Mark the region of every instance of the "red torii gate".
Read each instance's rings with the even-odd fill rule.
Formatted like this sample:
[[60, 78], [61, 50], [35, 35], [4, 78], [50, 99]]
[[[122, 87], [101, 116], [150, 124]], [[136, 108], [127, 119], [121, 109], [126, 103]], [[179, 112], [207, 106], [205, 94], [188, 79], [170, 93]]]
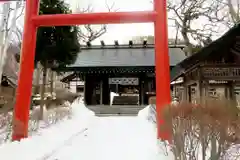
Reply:
[[29, 108], [31, 99], [32, 87], [32, 80], [34, 68], [34, 62], [36, 42], [36, 38], [37, 28], [40, 26], [63, 26], [72, 25], [95, 24], [131, 23], [154, 22], [155, 34], [155, 45], [156, 91], [156, 101], [158, 128], [158, 138], [166, 139], [169, 136], [166, 132], [160, 131], [159, 127], [163, 122], [160, 114], [163, 107], [170, 103], [170, 82], [169, 59], [168, 51], [167, 20], [166, 0], [154, 0], [154, 11], [126, 12], [95, 13], [71, 14], [38, 15], [39, 9], [39, 0], [26, 0], [26, 7], [24, 29], [21, 56], [21, 61], [16, 100], [16, 104], [14, 110], [14, 122], [16, 122], [13, 126], [13, 134], [12, 136], [13, 140], [19, 140], [28, 137]]

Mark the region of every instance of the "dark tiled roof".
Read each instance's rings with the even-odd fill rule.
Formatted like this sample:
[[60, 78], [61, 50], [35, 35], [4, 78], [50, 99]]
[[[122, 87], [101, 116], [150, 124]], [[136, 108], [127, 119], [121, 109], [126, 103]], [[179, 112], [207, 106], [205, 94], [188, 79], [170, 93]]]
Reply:
[[[103, 48], [99, 47], [88, 48], [83, 48], [79, 54], [77, 59], [75, 63], [67, 67], [103, 67], [103, 66], [107, 67], [116, 66], [114, 67], [131, 66], [155, 66], [155, 54], [154, 47], [152, 46], [144, 48], [142, 47], [135, 47], [131, 48], [129, 47], [119, 46], [118, 48], [112, 47], [113, 48], [107, 47]], [[178, 63], [185, 59], [186, 57], [184, 53], [181, 48], [182, 47], [169, 47], [170, 63], [171, 66], [175, 66]]]
[[[191, 56], [178, 63], [171, 71], [171, 81], [173, 81], [180, 77], [181, 75], [185, 73], [185, 71], [189, 69], [193, 66], [198, 64], [201, 62], [206, 60], [211, 57], [216, 57], [220, 55], [221, 54], [230, 53], [239, 54], [240, 56], [240, 24], [238, 24], [227, 32], [221, 37], [202, 49], [198, 52]], [[226, 51], [227, 48], [228, 52], [223, 52]]]

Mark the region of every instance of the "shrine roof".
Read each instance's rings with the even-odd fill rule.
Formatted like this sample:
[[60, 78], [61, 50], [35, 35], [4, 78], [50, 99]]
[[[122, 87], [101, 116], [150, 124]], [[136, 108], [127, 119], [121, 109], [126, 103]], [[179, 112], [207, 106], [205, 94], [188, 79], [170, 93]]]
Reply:
[[[68, 68], [83, 67], [114, 67], [141, 66], [155, 66], [155, 56], [154, 45], [148, 45], [144, 47], [141, 45], [134, 45], [130, 47], [129, 45], [120, 45], [118, 46], [111, 45], [107, 46], [90, 46], [92, 47], [84, 46], [82, 47], [80, 52], [75, 63], [72, 65], [68, 66]], [[181, 46], [169, 46], [170, 66], [174, 66], [186, 58], [185, 54], [182, 49], [185, 47]]]
[[200, 50], [200, 51], [178, 63], [171, 71], [171, 82], [174, 81], [181, 76], [188, 70], [192, 67], [197, 65], [201, 62], [205, 61], [210, 58], [220, 56], [220, 54], [227, 54], [232, 53], [238, 55], [240, 55], [240, 24], [238, 24], [232, 28], [228, 31], [221, 37]]

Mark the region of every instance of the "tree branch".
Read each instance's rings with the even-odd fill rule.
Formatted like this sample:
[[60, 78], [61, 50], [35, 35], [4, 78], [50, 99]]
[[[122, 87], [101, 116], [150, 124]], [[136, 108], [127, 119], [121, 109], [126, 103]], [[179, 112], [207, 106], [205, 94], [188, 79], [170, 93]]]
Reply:
[[[207, 40], [211, 39], [212, 36], [218, 33], [219, 27], [217, 27], [227, 19], [227, 15], [225, 15], [221, 12], [226, 8], [226, 5], [217, 1], [199, 0], [195, 1], [191, 0], [170, 0], [167, 5], [169, 13], [170, 16], [169, 19], [174, 21], [175, 23], [176, 28], [180, 30], [180, 32], [179, 32], [184, 40], [188, 48], [189, 54], [190, 56], [193, 52], [192, 49], [193, 45], [192, 43], [193, 39], [196, 43], [202, 44]], [[202, 24], [201, 23], [201, 22], [206, 22]]]
[[[85, 43], [87, 42], [91, 42], [100, 37], [104, 34], [105, 34], [107, 30], [107, 26], [106, 24], [102, 25], [91, 25], [87, 24], [89, 25], [84, 25], [79, 27], [78, 37], [80, 41]], [[77, 12], [82, 13], [89, 13], [94, 12], [94, 10], [92, 6], [90, 5], [89, 4], [87, 8], [84, 8], [80, 9], [79, 4], [76, 8]], [[114, 9], [115, 3], [112, 3], [110, 6], [107, 2], [107, 0], [105, 0], [106, 7], [109, 13], [110, 12], [114, 11], [114, 12], [118, 11], [118, 9]]]

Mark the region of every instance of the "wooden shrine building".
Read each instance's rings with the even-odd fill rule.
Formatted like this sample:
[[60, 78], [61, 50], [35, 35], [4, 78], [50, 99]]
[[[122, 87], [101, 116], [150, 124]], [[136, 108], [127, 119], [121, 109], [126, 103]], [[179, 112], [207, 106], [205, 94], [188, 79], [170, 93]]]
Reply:
[[[105, 45], [103, 41], [101, 41], [101, 45], [97, 45], [95, 46], [88, 43], [86, 46], [82, 46], [81, 50], [75, 63], [72, 65], [59, 69], [65, 72], [70, 72], [73, 73], [63, 79], [62, 81], [68, 83], [73, 80], [80, 77], [80, 79], [85, 81], [84, 89], [85, 101], [86, 105], [110, 105], [110, 92], [118, 93], [121, 96], [138, 95], [138, 105], [148, 104], [148, 98], [153, 95], [155, 95], [155, 58], [154, 45], [150, 45], [145, 41], [141, 44], [133, 44], [131, 40], [128, 45], [119, 45], [116, 40], [114, 45]], [[184, 46], [169, 46], [170, 64], [171, 68], [186, 58], [186, 57], [183, 51]]]
[[[200, 101], [204, 99], [204, 97], [209, 97], [218, 98], [222, 97], [234, 100], [236, 99], [240, 84], [240, 25], [236, 25], [221, 37], [207, 46], [202, 49], [198, 52], [182, 61], [175, 66], [171, 71], [171, 78], [172, 84], [177, 91], [176, 92], [180, 99], [189, 101], [194, 102]], [[178, 81], [178, 83], [174, 82]]]

